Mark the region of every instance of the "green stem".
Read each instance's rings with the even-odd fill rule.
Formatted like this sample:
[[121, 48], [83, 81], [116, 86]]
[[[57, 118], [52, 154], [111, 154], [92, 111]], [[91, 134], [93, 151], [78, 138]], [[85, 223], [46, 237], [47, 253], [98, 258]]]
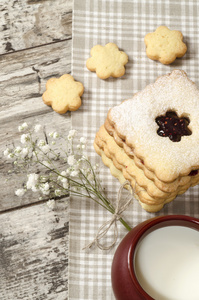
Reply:
[[131, 231], [133, 229], [122, 219], [124, 218], [120, 218], [119, 220], [125, 227], [128, 231]]
[[[40, 161], [36, 152], [35, 152], [37, 160], [38, 163], [44, 166], [48, 169], [55, 174], [63, 177], [66, 178], [74, 184], [85, 189], [88, 195], [83, 194], [77, 191], [66, 190], [69, 192], [73, 194], [75, 194], [79, 196], [88, 198], [93, 200], [98, 204], [109, 211], [110, 213], [114, 214], [115, 210], [111, 203], [103, 196], [99, 190], [97, 182], [95, 175], [95, 173], [89, 160], [84, 159], [88, 164], [90, 167], [94, 177], [95, 185], [95, 186], [92, 185], [86, 177], [82, 171], [81, 174], [83, 178], [88, 185], [87, 187], [83, 180], [82, 179], [82, 183], [76, 181], [66, 176], [66, 177], [61, 175], [58, 170], [54, 169], [51, 168], [47, 166]], [[132, 228], [125, 222], [123, 218], [118, 219], [129, 232]], [[64, 189], [60, 184], [56, 182], [57, 185]], [[94, 197], [96, 196], [98, 197], [100, 201], [99, 201]], [[71, 145], [72, 149], [73, 151], [73, 145]], [[51, 180], [55, 183], [55, 181], [51, 179]]]
[[[77, 191], [70, 190], [66, 190], [71, 194], [73, 194], [78, 196], [85, 197], [89, 199], [92, 199], [94, 201], [102, 207], [108, 210], [110, 213], [114, 214], [115, 212], [114, 208], [110, 205], [107, 199], [106, 199], [101, 195], [99, 196], [102, 196], [106, 201], [106, 205], [103, 200], [103, 204], [98, 201], [93, 197], [92, 197], [90, 193], [89, 194], [87, 190], [88, 195], [81, 193]], [[120, 218], [119, 220], [124, 226], [128, 231], [131, 231], [132, 228], [125, 222], [123, 218]], [[59, 184], [55, 181], [54, 180], [50, 180], [55, 183], [63, 189], [65, 190], [65, 188], [64, 188]], [[95, 195], [91, 189], [90, 192]]]

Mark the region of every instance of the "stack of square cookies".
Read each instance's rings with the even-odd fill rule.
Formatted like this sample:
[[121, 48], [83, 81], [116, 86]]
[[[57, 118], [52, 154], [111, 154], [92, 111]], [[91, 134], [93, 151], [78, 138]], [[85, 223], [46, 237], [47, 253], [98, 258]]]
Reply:
[[158, 78], [154, 84], [150, 84], [142, 91], [134, 95], [132, 99], [127, 100], [109, 110], [105, 123], [101, 127], [95, 137], [94, 145], [96, 152], [100, 155], [105, 165], [109, 167], [112, 174], [122, 183], [128, 179], [134, 189], [134, 195], [139, 201], [142, 207], [149, 212], [154, 212], [158, 211], [167, 203], [173, 200], [178, 195], [183, 193], [190, 187], [199, 184], [199, 91], [194, 83], [189, 79], [184, 71], [178, 70], [174, 70], [171, 74], [165, 75]]

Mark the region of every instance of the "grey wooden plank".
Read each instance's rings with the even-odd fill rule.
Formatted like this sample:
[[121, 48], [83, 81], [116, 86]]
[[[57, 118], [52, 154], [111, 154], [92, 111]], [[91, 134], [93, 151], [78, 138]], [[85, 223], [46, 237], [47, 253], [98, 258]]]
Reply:
[[0, 299], [3, 300], [56, 300], [63, 300], [67, 299], [68, 255], [68, 226], [67, 199], [56, 201], [55, 211], [53, 211], [47, 207], [46, 203], [40, 204], [1, 214], [0, 215], [0, 222], [1, 226], [0, 233]]
[[7, 113], [11, 113], [15, 106], [21, 104], [27, 106], [31, 98], [36, 100], [32, 101], [36, 107], [39, 99], [44, 91], [47, 79], [54, 76], [57, 77], [65, 73], [69, 73], [71, 69], [71, 40], [65, 41], [56, 43], [22, 51], [5, 55], [0, 57], [0, 63], [1, 67], [0, 72], [0, 88], [1, 92], [0, 99], [0, 109], [1, 117]]
[[19, 188], [25, 179], [24, 174], [13, 173], [9, 175], [8, 171], [13, 169], [12, 164], [2, 155], [5, 148], [13, 143], [18, 146], [21, 133], [18, 132], [18, 126], [25, 122], [30, 125], [40, 124], [50, 131], [56, 130], [66, 135], [71, 125], [69, 112], [64, 115], [60, 115], [56, 113], [49, 107], [44, 104], [41, 97], [45, 89], [47, 79], [54, 76], [58, 77], [65, 73], [69, 73], [71, 69], [70, 61], [71, 41], [65, 41], [53, 44], [9, 54], [0, 57], [1, 68], [0, 73], [0, 88], [1, 92], [0, 99], [0, 179], [3, 184], [0, 185], [0, 211], [20, 206], [25, 204], [37, 202], [39, 197], [37, 193], [28, 194], [24, 196], [22, 202], [20, 198], [14, 195], [14, 191]]
[[21, 0], [6, 0], [0, 2], [0, 37], [1, 41], [0, 46], [0, 54], [21, 50], [58, 41], [71, 38], [72, 10], [72, 0]]

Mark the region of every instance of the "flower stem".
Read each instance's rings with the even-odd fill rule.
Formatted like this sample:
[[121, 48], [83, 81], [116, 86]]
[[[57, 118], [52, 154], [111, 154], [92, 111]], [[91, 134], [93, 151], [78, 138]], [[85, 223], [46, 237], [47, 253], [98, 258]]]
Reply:
[[121, 217], [119, 220], [125, 227], [128, 231], [131, 231], [132, 229]]

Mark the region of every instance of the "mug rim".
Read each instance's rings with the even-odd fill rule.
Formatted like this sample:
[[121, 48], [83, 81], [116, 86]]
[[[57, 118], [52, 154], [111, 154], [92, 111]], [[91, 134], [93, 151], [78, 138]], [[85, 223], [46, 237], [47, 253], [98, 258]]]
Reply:
[[136, 274], [134, 268], [134, 263], [136, 251], [137, 247], [141, 241], [147, 235], [153, 231], [160, 228], [171, 226], [184, 226], [190, 228], [195, 229], [199, 231], [199, 219], [190, 216], [184, 215], [168, 215], [166, 216], [161, 216], [146, 220], [133, 238], [128, 254], [128, 268], [130, 275], [132, 281], [139, 292], [146, 300], [154, 300], [142, 287], [139, 282], [136, 276]]

